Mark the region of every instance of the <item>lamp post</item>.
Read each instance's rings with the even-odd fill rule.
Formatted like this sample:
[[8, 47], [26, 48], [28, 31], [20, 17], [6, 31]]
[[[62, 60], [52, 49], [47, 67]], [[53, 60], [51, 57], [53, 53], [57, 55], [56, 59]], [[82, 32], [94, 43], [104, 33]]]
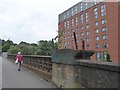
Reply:
[[82, 45], [83, 55], [83, 60], [85, 57], [85, 42], [83, 36], [81, 40], [82, 41]]

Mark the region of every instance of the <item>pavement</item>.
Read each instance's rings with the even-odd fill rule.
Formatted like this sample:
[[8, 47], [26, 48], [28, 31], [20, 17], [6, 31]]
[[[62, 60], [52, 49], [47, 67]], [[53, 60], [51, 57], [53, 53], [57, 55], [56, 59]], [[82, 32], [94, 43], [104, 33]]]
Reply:
[[[0, 72], [0, 80], [2, 80], [2, 88], [55, 88], [53, 85], [44, 80], [32, 73], [27, 70], [26, 70], [23, 68], [21, 68], [21, 71], [18, 71], [17, 68], [17, 64], [11, 62], [5, 58], [4, 59], [3, 57], [1, 61], [1, 58], [0, 59], [0, 66], [1, 66], [2, 66], [2, 69], [2, 70], [1, 69]], [[1, 65], [1, 62], [2, 61], [2, 64], [3, 65]], [[2, 75], [1, 72], [1, 71], [2, 71]], [[1, 81], [0, 83], [1, 85]]]

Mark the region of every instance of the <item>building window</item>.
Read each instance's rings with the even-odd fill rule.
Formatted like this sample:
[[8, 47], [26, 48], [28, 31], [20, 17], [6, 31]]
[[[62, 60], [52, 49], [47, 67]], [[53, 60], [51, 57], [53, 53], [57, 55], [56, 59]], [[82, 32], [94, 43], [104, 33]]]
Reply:
[[63, 33], [66, 34], [66, 32]]
[[72, 44], [74, 44], [74, 40], [72, 40]]
[[74, 38], [74, 35], [72, 33], [72, 38]]
[[98, 27], [98, 21], [97, 21], [94, 23], [96, 27], [97, 25]]
[[78, 45], [78, 40], [76, 42]]
[[77, 10], [77, 6], [75, 6], [75, 14], [77, 14], [78, 8]]
[[100, 52], [96, 52], [96, 59], [99, 60], [100, 60], [101, 56]]
[[106, 19], [103, 19], [102, 22], [102, 24], [105, 24], [106, 23]]
[[76, 34], [76, 38], [78, 38], [78, 34]]
[[67, 36], [68, 39], [71, 37]]
[[95, 28], [95, 32], [96, 34], [99, 33], [98, 27], [96, 30]]
[[108, 46], [108, 44], [107, 43], [103, 43], [103, 48], [107, 48]]
[[102, 38], [104, 40], [108, 39], [107, 38], [107, 35], [103, 35]]
[[78, 28], [76, 28], [76, 32], [78, 32]]
[[85, 27], [81, 26], [81, 30], [85, 29], [83, 28]]
[[101, 16], [105, 16], [106, 14], [105, 5], [101, 5]]
[[96, 44], [96, 48], [100, 48], [100, 44], [98, 44], [100, 43]]
[[68, 46], [70, 43], [71, 42], [68, 42]]
[[64, 37], [64, 40], [66, 40], [66, 37]]
[[91, 33], [88, 31], [86, 31], [86, 35], [89, 35]]
[[81, 1], [80, 6], [80, 11], [83, 11], [83, 3]]
[[67, 11], [67, 18], [69, 18], [69, 11]]
[[94, 18], [98, 18], [98, 8], [94, 8]]
[[99, 36], [96, 36], [96, 39], [97, 41], [101, 39], [100, 38]]
[[64, 22], [64, 29], [66, 29], [66, 22]]
[[76, 27], [78, 24], [78, 17], [76, 17]]
[[64, 46], [66, 46], [66, 42], [64, 42]]
[[72, 17], [72, 26], [74, 26], [74, 19]]
[[85, 3], [85, 8], [88, 9], [88, 2]]
[[102, 32], [104, 32], [108, 30], [106, 29], [108, 28], [104, 27], [102, 28]]
[[88, 12], [84, 13], [86, 14], [86, 22], [90, 21], [89, 20], [89, 13]]
[[84, 35], [83, 31], [81, 34], [82, 38]]
[[69, 28], [69, 19], [67, 22], [67, 28]]
[[68, 29], [68, 35], [70, 33]]
[[88, 43], [86, 46], [87, 49], [91, 47], [90, 46]]
[[71, 11], [72, 17], [74, 14], [74, 9], [72, 7]]
[[86, 28], [87, 30], [90, 26], [88, 23], [86, 26]]
[[74, 29], [70, 29], [72, 30], [73, 33], [74, 31]]
[[81, 23], [85, 22], [84, 21], [83, 14], [80, 15], [81, 19]]
[[90, 38], [86, 38], [86, 42], [90, 42]]
[[64, 21], [66, 18], [66, 13], [64, 13]]

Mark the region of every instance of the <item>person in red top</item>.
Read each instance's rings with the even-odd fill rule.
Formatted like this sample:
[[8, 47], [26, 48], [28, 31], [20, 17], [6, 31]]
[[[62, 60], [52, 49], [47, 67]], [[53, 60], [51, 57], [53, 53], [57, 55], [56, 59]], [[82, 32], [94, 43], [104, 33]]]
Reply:
[[23, 55], [22, 57], [21, 52], [18, 52], [17, 56], [16, 54], [16, 58], [18, 61], [18, 71], [20, 71], [21, 67], [21, 63], [23, 60]]

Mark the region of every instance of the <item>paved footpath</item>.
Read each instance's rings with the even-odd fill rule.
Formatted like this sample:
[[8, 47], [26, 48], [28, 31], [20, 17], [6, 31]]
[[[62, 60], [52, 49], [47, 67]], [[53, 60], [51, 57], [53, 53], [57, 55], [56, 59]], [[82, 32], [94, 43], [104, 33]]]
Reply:
[[[3, 58], [2, 61], [2, 88], [54, 88], [54, 86], [53, 86], [49, 83], [45, 81], [42, 79], [41, 79], [32, 73], [22, 68], [21, 71], [17, 71], [17, 65], [7, 60], [8, 59]], [[1, 76], [1, 72], [0, 74]]]

